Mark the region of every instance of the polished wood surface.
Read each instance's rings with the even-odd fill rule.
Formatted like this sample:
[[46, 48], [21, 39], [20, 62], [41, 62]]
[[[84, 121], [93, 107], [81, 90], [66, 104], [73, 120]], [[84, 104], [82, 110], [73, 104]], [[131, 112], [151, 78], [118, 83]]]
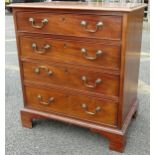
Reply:
[[[54, 3], [15, 4], [11, 5], [13, 8], [18, 52], [24, 102], [24, 107], [21, 111], [21, 115], [22, 125], [28, 128], [32, 128], [32, 122], [34, 118], [50, 118], [78, 125], [84, 127], [90, 128], [91, 131], [99, 133], [109, 139], [109, 148], [116, 151], [123, 152], [125, 146], [127, 130], [132, 118], [136, 116], [138, 108], [137, 92], [138, 76], [138, 71], [139, 67], [142, 24], [142, 20], [144, 8], [144, 4], [130, 5], [132, 4], [125, 5], [117, 4], [117, 7], [111, 6], [111, 8], [103, 4], [99, 6], [97, 3], [89, 3], [72, 3], [73, 8], [66, 3], [62, 2]], [[95, 54], [99, 50], [99, 54]]]
[[58, 2], [53, 2], [35, 3], [17, 3], [9, 5], [9, 7], [20, 8], [27, 8], [27, 9], [31, 8], [36, 9], [34, 8], [41, 9], [50, 9], [55, 10], [53, 9], [66, 10], [86, 10], [97, 11], [99, 10], [104, 11], [108, 11], [125, 12], [129, 12], [143, 8], [148, 5], [140, 3], [116, 3], [92, 2], [80, 2], [82, 1], [76, 2], [64, 2], [56, 1]]
[[[88, 121], [96, 123], [102, 123], [107, 125], [116, 126], [117, 122], [117, 103], [109, 101], [96, 99], [89, 97], [78, 95], [73, 95], [62, 93], [61, 92], [54, 89], [47, 90], [41, 89], [36, 88], [26, 87], [26, 96], [27, 96], [26, 100], [27, 102], [26, 107], [42, 111], [49, 112], [54, 112], [67, 115], [70, 116]], [[87, 109], [82, 108], [82, 104], [86, 104], [87, 105]], [[97, 112], [95, 114], [95, 109], [98, 107], [102, 108]], [[51, 102], [48, 105], [48, 103], [51, 97], [55, 99]], [[42, 98], [42, 100], [37, 99], [39, 94]], [[45, 105], [41, 102], [46, 102]], [[90, 114], [85, 111], [91, 112]]]
[[[94, 44], [94, 42], [86, 42], [79, 40], [78, 41], [68, 40], [67, 39], [63, 40], [54, 38], [46, 38], [43, 36], [37, 37], [33, 36], [21, 36], [20, 39], [21, 56], [27, 58], [43, 60], [62, 62], [66, 62], [66, 63], [82, 65], [105, 69], [119, 70], [120, 68], [120, 63], [121, 49], [119, 45], [110, 45], [99, 43]], [[82, 49], [86, 49], [87, 53], [87, 55], [83, 54], [81, 51]], [[96, 55], [96, 54], [98, 50], [99, 50], [103, 51], [101, 55]], [[50, 49], [44, 50], [45, 45], [50, 45]], [[35, 43], [37, 46], [37, 50], [31, 47]], [[92, 60], [88, 57], [97, 58], [93, 60]]]
[[[37, 63], [39, 62], [28, 63], [24, 62], [23, 65], [24, 79], [30, 81], [34, 82], [43, 83], [47, 85], [57, 85], [60, 87], [67, 87], [86, 91], [90, 91], [95, 93], [99, 93], [114, 96], [118, 96], [119, 90], [119, 76], [115, 76], [101, 73], [100, 72], [90, 71], [82, 69], [83, 68], [77, 69], [76, 67], [66, 66], [58, 64], [54, 64], [50, 65], [46, 63]], [[95, 84], [97, 79], [101, 79], [101, 83]], [[40, 68], [40, 72], [35, 74], [35, 70]], [[47, 69], [53, 73], [49, 76], [47, 71]], [[81, 78], [86, 76], [87, 80], [86, 82]], [[91, 86], [93, 87], [89, 87], [89, 85]]]
[[[128, 16], [128, 25], [127, 32], [126, 49], [126, 53], [125, 57], [126, 61], [125, 65], [124, 82], [124, 96], [123, 116], [123, 121], [124, 121], [128, 113], [130, 108], [132, 105], [133, 101], [137, 100], [138, 79], [139, 75], [140, 59], [141, 42], [142, 34], [143, 13], [143, 8], [142, 10], [136, 11], [132, 13]], [[134, 45], [133, 43], [134, 41]], [[136, 37], [133, 37], [134, 36]]]
[[[63, 14], [47, 12], [46, 13], [40, 12], [42, 13], [38, 12], [34, 11], [36, 12], [18, 12], [17, 17], [16, 15], [17, 21], [17, 31], [22, 32], [30, 32], [44, 34], [63, 35], [68, 36], [85, 37], [94, 38], [107, 39], [120, 40], [121, 38], [121, 17], [119, 16], [105, 16], [99, 15], [101, 16], [92, 15], [88, 15], [82, 14], [84, 15], [72, 14]], [[35, 22], [35, 25], [41, 25], [41, 21], [45, 19], [48, 19], [48, 23], [44, 25], [41, 29], [35, 28], [34, 28], [29, 20], [31, 18], [33, 18]], [[99, 22], [103, 22], [103, 26], [99, 27], [96, 31], [97, 32], [88, 32], [85, 30], [95, 30], [96, 26]], [[87, 26], [86, 27], [81, 25], [82, 20], [83, 21], [87, 22]]]

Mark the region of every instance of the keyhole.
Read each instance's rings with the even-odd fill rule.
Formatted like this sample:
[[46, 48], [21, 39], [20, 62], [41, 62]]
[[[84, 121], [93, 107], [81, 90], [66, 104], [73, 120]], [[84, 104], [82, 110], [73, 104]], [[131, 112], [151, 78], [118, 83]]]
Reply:
[[65, 48], [67, 48], [67, 44], [65, 42], [63, 46]]
[[60, 20], [65, 21], [65, 17], [61, 17], [63, 18]]
[[63, 71], [66, 73], [68, 73], [68, 70], [66, 69]]

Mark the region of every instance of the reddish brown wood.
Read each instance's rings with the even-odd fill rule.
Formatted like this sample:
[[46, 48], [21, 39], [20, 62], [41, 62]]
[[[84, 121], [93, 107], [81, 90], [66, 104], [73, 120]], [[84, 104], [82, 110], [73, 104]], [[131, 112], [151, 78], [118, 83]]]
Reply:
[[141, 41], [142, 32], [143, 14], [144, 10], [142, 8], [141, 10], [132, 12], [132, 13], [128, 15], [128, 20], [127, 33], [126, 31], [127, 36], [126, 40], [125, 57], [125, 62], [124, 77], [123, 102], [124, 105], [122, 106], [123, 108], [123, 121], [126, 117], [127, 113], [128, 113], [132, 103], [135, 99], [136, 101], [137, 95], [138, 82], [139, 72], [140, 59]]
[[92, 92], [93, 91], [87, 91], [76, 89], [69, 88], [63, 87], [58, 86], [60, 85], [56, 85], [50, 84], [51, 85], [44, 83], [39, 83], [35, 81], [36, 82], [30, 81], [24, 80], [24, 81], [23, 85], [28, 86], [34, 86], [41, 89], [46, 89], [46, 88], [50, 89], [54, 89], [59, 91], [63, 91], [61, 92], [64, 93], [66, 92], [70, 94], [70, 95], [74, 94], [72, 95], [77, 95], [77, 94], [81, 95], [85, 95], [89, 97], [99, 98], [100, 99], [112, 101], [117, 102], [119, 102], [119, 97], [115, 96], [109, 96], [104, 94]]
[[[56, 5], [53, 2], [51, 6], [33, 4], [19, 5], [15, 4], [13, 9], [17, 41], [21, 77], [24, 100], [24, 108], [21, 112], [21, 118], [23, 126], [28, 128], [32, 128], [32, 122], [34, 118], [50, 118], [88, 128], [108, 138], [109, 140], [109, 148], [116, 151], [123, 152], [125, 144], [126, 135], [128, 127], [133, 117], [136, 116], [138, 106], [137, 97], [137, 93], [138, 73], [140, 57], [139, 53], [141, 41], [142, 21], [144, 6], [139, 4], [132, 7], [126, 6], [121, 6], [119, 11], [118, 7], [111, 9], [93, 5], [80, 10], [78, 6], [71, 9], [70, 7], [64, 8], [64, 3]], [[84, 58], [80, 51], [81, 48], [87, 48], [89, 54], [94, 57], [94, 51], [99, 49], [104, 50], [103, 56], [98, 58], [94, 61], [89, 61]], [[101, 20], [104, 24], [103, 28], [94, 33], [85, 32], [84, 27], [80, 26], [80, 20], [85, 20], [89, 22], [88, 29], [94, 29], [97, 22]], [[35, 54], [31, 47], [34, 42], [40, 47], [47, 43], [52, 44], [52, 48], [48, 50], [44, 55]], [[35, 24], [38, 24], [43, 18], [47, 18], [50, 22], [41, 29], [33, 28], [28, 21], [29, 17], [35, 18]], [[88, 79], [88, 84], [92, 85], [97, 78], [101, 78], [102, 83], [92, 89], [85, 87], [80, 77], [85, 75]], [[101, 106], [101, 111], [99, 111], [92, 116], [88, 116], [85, 109], [80, 106], [83, 102], [89, 107], [86, 109], [92, 113], [97, 106]], [[46, 69], [41, 69], [38, 75], [34, 74], [34, 69], [39, 66], [43, 66], [53, 71], [53, 75], [48, 77]], [[55, 98], [54, 103], [47, 106], [40, 104], [42, 100], [47, 101], [51, 96]], [[41, 101], [38, 101], [37, 96], [42, 95]]]
[[30, 115], [27, 113], [23, 111], [21, 111], [21, 118], [22, 126], [28, 128], [32, 128], [32, 122], [33, 118], [32, 115]]
[[[21, 36], [20, 38], [21, 56], [24, 57], [33, 59], [46, 60], [50, 61], [50, 60], [54, 61], [70, 63], [70, 64], [74, 64], [88, 66], [88, 65], [93, 67], [107, 69], [119, 70], [120, 66], [120, 46], [118, 45], [112, 45], [102, 44], [96, 43], [95, 45], [93, 40], [93, 42], [88, 42], [68, 40], [66, 39], [64, 40], [52, 38], [46, 38], [43, 36], [38, 37], [26, 36]], [[95, 60], [91, 60], [87, 59], [87, 56], [91, 57], [96, 57], [96, 53], [98, 50], [102, 50], [102, 54], [98, 56]], [[38, 50], [40, 50], [45, 53], [41, 54], [37, 51], [32, 48], [32, 44], [36, 43]], [[81, 49], [83, 48], [87, 50], [87, 55], [86, 57], [83, 53], [82, 55]], [[42, 48], [46, 45], [50, 45], [52, 47], [44, 51]]]
[[[65, 87], [68, 88], [70, 88], [82, 90], [105, 94], [110, 96], [118, 96], [119, 84], [119, 78], [120, 77], [111, 75], [99, 73], [99, 72], [85, 70], [81, 68], [79, 70], [76, 68], [69, 66], [67, 66], [55, 64], [50, 65], [45, 62], [46, 63], [29, 63], [25, 62], [23, 63], [24, 75], [24, 79], [26, 80], [39, 82], [47, 84], [52, 84]], [[36, 68], [42, 67], [40, 66], [44, 66], [45, 69], [40, 69], [40, 73], [38, 74], [35, 73]], [[101, 83], [100, 83], [95, 86], [95, 82], [97, 79], [101, 79], [102, 80]], [[53, 74], [52, 75], [48, 76], [46, 69], [50, 69], [48, 70], [53, 72]], [[87, 78], [87, 82], [84, 82], [82, 79], [83, 75], [84, 76]], [[85, 83], [93, 86], [95, 88], [89, 88], [89, 87], [85, 85]]]
[[[21, 32], [42, 33], [46, 34], [63, 35], [69, 36], [84, 37], [94, 38], [107, 39], [120, 40], [121, 38], [121, 17], [117, 16], [101, 16], [91, 15], [65, 14], [52, 14], [51, 12], [47, 13], [39, 13], [39, 17], [37, 12], [18, 12], [17, 17], [17, 31]], [[81, 21], [86, 21], [88, 24], [87, 29], [91, 30], [95, 30], [96, 28], [96, 24], [99, 22], [103, 22], [103, 27], [99, 28], [95, 33], [87, 32], [85, 30], [86, 28], [80, 25]], [[33, 18], [35, 21], [35, 25], [40, 25], [42, 20], [44, 19], [48, 19], [48, 24], [47, 24], [41, 29], [37, 29], [32, 27], [31, 23], [29, 22], [29, 18]]]
[[107, 138], [108, 138], [109, 142], [109, 149], [112, 150], [120, 152], [124, 152], [125, 147], [126, 143], [126, 136], [121, 134], [110, 133], [94, 129], [91, 129], [90, 127], [90, 131], [96, 133], [98, 133], [103, 136]]
[[118, 126], [121, 130], [123, 124], [122, 121], [122, 115], [123, 111], [122, 113], [123, 109], [122, 107], [123, 105], [123, 97], [124, 93], [123, 95], [124, 85], [124, 70], [125, 66], [124, 68], [125, 60], [125, 54], [126, 50], [125, 52], [126, 40], [126, 34], [127, 24], [127, 20], [128, 14], [123, 14], [123, 19], [122, 26], [123, 24], [122, 28], [123, 26], [122, 33], [122, 40], [121, 53], [120, 72], [120, 87], [119, 91], [120, 99], [119, 97], [120, 101], [120, 104], [118, 106]]
[[[39, 89], [34, 87], [26, 87], [26, 98], [27, 102], [26, 107], [43, 111], [51, 113], [54, 112], [63, 114], [77, 118], [89, 121], [96, 123], [101, 123], [112, 126], [116, 126], [117, 124], [117, 103], [110, 101], [95, 99], [91, 97], [84, 96], [78, 95], [71, 95], [67, 93], [61, 93], [61, 92], [54, 89], [47, 90], [43, 89]], [[89, 111], [94, 113], [97, 107], [98, 107], [102, 108], [93, 115], [87, 114], [86, 111]], [[87, 109], [82, 109], [82, 104], [83, 104], [87, 105]], [[49, 103], [49, 98], [54, 98], [54, 100], [53, 101]], [[42, 96], [42, 100], [38, 99], [38, 95]], [[49, 105], [45, 105], [41, 103], [45, 102]]]
[[124, 152], [124, 150], [126, 142], [125, 136], [119, 135], [120, 136], [116, 135], [113, 135], [113, 137], [112, 135], [110, 139], [109, 137], [109, 142], [110, 140], [109, 145], [109, 149], [112, 150], [120, 152]]
[[13, 8], [13, 14], [14, 24], [16, 36], [16, 42], [18, 53], [17, 51], [18, 55], [19, 67], [20, 71], [19, 69], [20, 73], [21, 85], [22, 89], [23, 97], [24, 106], [26, 101], [25, 98], [26, 100], [24, 85], [23, 86], [24, 81], [23, 72], [22, 62], [20, 58], [20, 48], [19, 39], [18, 35], [19, 35], [17, 32], [17, 24], [16, 17], [16, 13], [14, 12], [16, 12]]

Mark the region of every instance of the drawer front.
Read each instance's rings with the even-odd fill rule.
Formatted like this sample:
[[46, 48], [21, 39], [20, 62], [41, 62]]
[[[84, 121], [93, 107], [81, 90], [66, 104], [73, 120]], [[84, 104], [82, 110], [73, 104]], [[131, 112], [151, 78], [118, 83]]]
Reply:
[[109, 75], [93, 71], [89, 71], [86, 69], [80, 68], [76, 68], [69, 66], [55, 64], [49, 65], [41, 63], [28, 63], [24, 62], [23, 64], [24, 72], [24, 79], [27, 80], [37, 82], [41, 82], [47, 84], [52, 84], [57, 85], [60, 87], [67, 87], [75, 89], [77, 89], [85, 91], [90, 91], [96, 93], [100, 93], [113, 96], [118, 96], [119, 82], [119, 77], [117, 76]]
[[106, 15], [108, 16], [88, 15], [67, 14], [42, 13], [38, 12], [18, 12], [17, 15], [17, 27], [18, 31], [30, 32], [35, 33], [42, 33], [46, 34], [63, 35], [70, 36], [85, 37], [94, 38], [107, 39], [120, 40], [121, 38], [121, 31], [122, 17], [118, 16], [112, 16]]
[[65, 62], [73, 64], [77, 63], [81, 65], [88, 65], [93, 67], [97, 67], [109, 69], [119, 70], [120, 66], [120, 48], [121, 47], [112, 45], [96, 44], [88, 42], [72, 41], [63, 40], [48, 38], [24, 37], [20, 37], [20, 39], [21, 55], [24, 57], [40, 59], [50, 59], [62, 62]]
[[85, 96], [81, 96], [77, 94], [76, 95], [66, 94], [63, 92], [53, 89], [48, 90], [31, 87], [25, 87], [26, 97], [26, 107], [27, 107], [47, 112], [55, 112], [73, 117], [74, 117], [97, 123], [101, 123], [109, 125], [113, 125], [115, 126], [117, 122], [117, 103], [106, 100], [101, 100], [94, 98]]

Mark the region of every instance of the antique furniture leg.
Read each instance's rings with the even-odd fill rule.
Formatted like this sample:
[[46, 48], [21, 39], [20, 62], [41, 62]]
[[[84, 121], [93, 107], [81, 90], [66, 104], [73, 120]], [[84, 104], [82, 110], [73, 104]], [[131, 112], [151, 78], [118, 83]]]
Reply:
[[94, 129], [90, 129], [91, 132], [98, 133], [104, 137], [106, 137], [109, 141], [109, 149], [115, 151], [120, 152], [124, 152], [124, 150], [126, 142], [126, 137], [125, 135], [108, 133], [109, 132], [98, 131]]
[[132, 118], [135, 118], [136, 114], [137, 116], [138, 108], [138, 104], [139, 104], [138, 100], [135, 100], [134, 103], [133, 103], [129, 113], [128, 114], [125, 121], [124, 120], [124, 124], [121, 130], [120, 130], [113, 132], [107, 131], [109, 132], [97, 130], [92, 128], [90, 130], [91, 132], [98, 133], [104, 137], [106, 137], [109, 141], [109, 149], [115, 151], [120, 152], [124, 152], [124, 150], [126, 143], [126, 137], [127, 131], [129, 124], [130, 123]]
[[125, 145], [126, 141], [125, 140], [125, 136], [123, 135], [111, 135], [111, 138], [109, 138], [109, 149], [112, 150], [120, 152], [123, 152], [124, 150]]
[[21, 118], [22, 126], [28, 128], [32, 128], [32, 125], [33, 115], [31, 115], [31, 114], [26, 112], [26, 111], [21, 110]]
[[33, 126], [33, 119], [47, 119], [48, 117], [40, 115], [36, 113], [32, 113], [31, 110], [24, 108], [20, 111], [21, 115], [21, 120], [22, 126], [28, 128], [32, 128]]

